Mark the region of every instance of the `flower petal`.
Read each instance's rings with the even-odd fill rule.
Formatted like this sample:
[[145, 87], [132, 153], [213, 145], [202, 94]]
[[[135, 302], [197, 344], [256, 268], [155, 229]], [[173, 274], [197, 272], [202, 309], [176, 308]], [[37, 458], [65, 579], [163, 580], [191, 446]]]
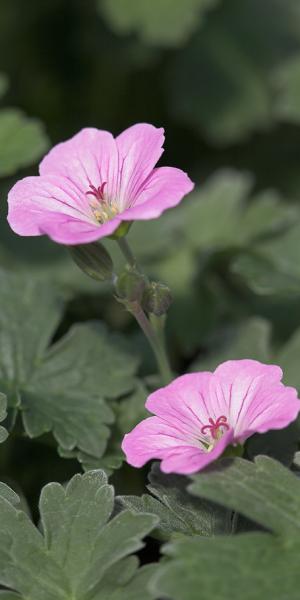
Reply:
[[208, 423], [209, 417], [214, 416], [211, 412], [209, 406], [206, 401], [210, 382], [213, 376], [210, 372], [196, 373], [188, 374], [177, 378], [167, 386], [156, 391], [148, 396], [146, 403], [146, 408], [175, 427], [185, 432], [187, 436], [194, 436], [198, 441], [203, 438], [201, 432], [201, 428]]
[[156, 218], [162, 214], [167, 209], [176, 206], [182, 199], [186, 195], [194, 188], [194, 185], [186, 173], [179, 169], [170, 167], [162, 167], [153, 170], [141, 190], [131, 207], [124, 211], [122, 217], [127, 220], [141, 219], [139, 220]]
[[119, 154], [120, 174], [120, 179], [119, 200], [121, 209], [124, 210], [127, 206], [131, 204], [138, 195], [145, 181], [153, 169], [163, 152], [164, 134], [164, 129], [155, 127], [149, 124], [141, 123], [133, 126], [127, 129], [116, 138], [116, 142]]
[[126, 456], [127, 462], [133, 466], [140, 467], [150, 460], [155, 458], [161, 460], [170, 449], [184, 447], [188, 445], [189, 441], [184, 432], [175, 428], [170, 424], [157, 417], [149, 417], [140, 423], [129, 433], [125, 435], [122, 444], [122, 449]]
[[190, 447], [179, 449], [173, 452], [169, 451], [167, 455], [162, 460], [160, 468], [165, 473], [174, 473], [186, 475], [198, 472], [203, 469], [222, 455], [227, 446], [231, 444], [233, 440], [233, 430], [228, 430], [219, 440], [211, 451], [205, 452], [200, 449], [197, 449]]
[[89, 222], [89, 216], [82, 206], [82, 199], [81, 195], [73, 184], [62, 177], [56, 176], [49, 176], [45, 177], [27, 177], [17, 182], [10, 191], [8, 195], [8, 204], [9, 206], [8, 219], [10, 225], [15, 232], [21, 235], [40, 235], [40, 230], [39, 226], [40, 222], [47, 219], [47, 215], [52, 212], [59, 213], [78, 219]]
[[63, 177], [54, 175], [50, 176], [28, 177], [18, 181], [8, 194], [8, 221], [12, 229], [19, 235], [30, 236], [48, 234], [54, 241], [65, 244], [72, 244], [87, 243], [98, 239], [115, 231], [120, 224], [120, 220], [116, 218], [100, 226], [92, 221], [92, 215], [87, 214], [82, 203], [82, 196], [72, 182]]
[[300, 409], [300, 403], [297, 397], [297, 391], [293, 388], [284, 386], [281, 382], [282, 370], [276, 365], [266, 365], [253, 360], [238, 360], [236, 361], [228, 361], [220, 365], [215, 371], [210, 390], [210, 402], [216, 412], [220, 406], [220, 412], [226, 415], [230, 424], [234, 429], [234, 435], [235, 441], [243, 442], [251, 435], [256, 432], [263, 432], [273, 429], [283, 428], [295, 419]]
[[40, 175], [56, 174], [64, 177], [69, 180], [77, 187], [79, 192], [84, 196], [89, 189], [90, 184], [97, 187], [106, 182], [105, 192], [112, 198], [116, 197], [119, 184], [119, 160], [116, 142], [111, 133], [93, 128], [85, 128], [68, 140], [57, 145], [45, 156], [40, 165]]
[[40, 233], [48, 235], [53, 241], [66, 245], [73, 245], [89, 243], [110, 235], [118, 228], [121, 222], [117, 217], [110, 220], [101, 225], [90, 223], [75, 219], [62, 214], [48, 213], [47, 217], [40, 225]]

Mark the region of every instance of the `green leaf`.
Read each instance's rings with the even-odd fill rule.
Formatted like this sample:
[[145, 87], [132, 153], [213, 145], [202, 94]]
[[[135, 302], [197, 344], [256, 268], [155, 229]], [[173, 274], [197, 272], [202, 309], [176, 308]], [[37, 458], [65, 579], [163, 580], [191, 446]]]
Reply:
[[49, 143], [43, 126], [38, 120], [26, 117], [23, 112], [16, 109], [9, 108], [0, 110], [0, 176], [7, 176], [12, 174], [19, 169], [30, 165], [34, 162], [47, 150]]
[[299, 367], [300, 345], [300, 329], [299, 327], [288, 341], [279, 351], [276, 358], [278, 364], [282, 367], [284, 375], [284, 382], [288, 385], [295, 386], [300, 393], [300, 380]]
[[218, 10], [213, 11], [201, 30], [197, 31], [188, 44], [180, 53], [175, 54], [167, 75], [168, 100], [174, 117], [181, 123], [188, 125], [192, 131], [204, 135], [216, 145], [224, 145], [247, 139], [253, 131], [261, 130], [265, 132], [276, 121], [274, 84], [272, 78], [274, 70], [299, 47], [298, 22], [297, 9], [293, 0], [287, 0], [284, 4], [279, 0], [265, 0], [263, 4], [258, 0], [232, 0], [221, 4]]
[[142, 539], [157, 524], [157, 519], [151, 515], [134, 515], [127, 510], [111, 519], [114, 506], [114, 492], [112, 487], [108, 485], [105, 474], [99, 470], [80, 475], [75, 475], [66, 487], [53, 483], [48, 484], [42, 491], [40, 500], [41, 532], [36, 528], [25, 513], [17, 510], [5, 500], [0, 497], [0, 583], [31, 600], [82, 600], [105, 600], [109, 597], [134, 600], [143, 594], [147, 600], [154, 597], [145, 590], [148, 579], [153, 573], [153, 567], [139, 570], [136, 558], [127, 556], [143, 547]]
[[185, 42], [201, 21], [207, 11], [217, 5], [220, 0], [185, 0], [184, 3], [179, 0], [153, 0], [149, 2], [146, 0], [141, 0], [137, 2], [134, 0], [115, 0], [113, 3], [108, 0], [99, 0], [99, 8], [104, 17], [115, 31], [123, 34], [135, 32], [147, 43], [156, 45], [169, 46], [177, 45]]
[[238, 324], [235, 328], [228, 332], [228, 335], [222, 340], [218, 340], [218, 344], [213, 346], [219, 349], [206, 357], [200, 357], [192, 364], [191, 371], [204, 370], [213, 370], [221, 363], [227, 360], [243, 359], [248, 358], [258, 360], [262, 362], [269, 362], [271, 353], [270, 346], [270, 322], [258, 317], [253, 317]]
[[62, 315], [63, 302], [54, 289], [38, 281], [34, 282], [21, 277], [0, 273], [0, 326], [2, 341], [0, 349], [0, 383], [8, 398], [9, 407], [15, 411], [20, 410], [25, 431], [31, 437], [36, 437], [48, 431], [52, 431], [59, 445], [66, 451], [83, 451], [99, 459], [103, 454], [109, 434], [108, 424], [113, 423], [114, 415], [104, 399], [113, 399], [129, 392], [135, 387], [134, 375], [138, 363], [129, 346], [120, 335], [109, 333], [103, 324], [95, 322], [74, 326], [68, 333], [49, 348], [50, 341]]
[[276, 107], [276, 111], [279, 117], [286, 121], [294, 123], [299, 123], [300, 119], [300, 57], [298, 53], [278, 67], [274, 74], [274, 85], [277, 91]]
[[276, 600], [297, 600], [299, 593], [299, 575], [298, 558], [300, 547], [299, 540], [300, 518], [300, 481], [294, 474], [278, 463], [266, 457], [258, 457], [254, 464], [241, 459], [223, 459], [210, 468], [197, 475], [193, 476], [194, 482], [190, 487], [191, 491], [199, 497], [209, 499], [236, 510], [275, 533], [253, 532], [230, 536], [218, 536], [208, 539], [198, 537], [176, 540], [163, 548], [166, 558], [161, 564], [152, 580], [151, 589], [162, 596], [176, 600], [196, 600], [200, 593], [201, 600], [216, 598], [220, 600], [240, 600], [242, 594], [243, 600], [256, 600], [260, 598]]
[[[184, 203], [180, 209], [185, 223], [185, 227], [188, 232], [188, 241], [195, 249], [206, 249], [243, 248], [258, 239], [273, 235], [295, 222], [295, 218], [299, 218], [299, 210], [281, 202], [277, 193], [270, 190], [265, 191], [249, 200], [249, 196], [253, 183], [253, 179], [249, 174], [228, 169], [218, 171], [210, 177], [200, 191], [195, 191], [188, 201]], [[222, 213], [222, 219], [215, 218]]]
[[[7, 402], [6, 397], [5, 395], [0, 393], [0, 422], [4, 420], [6, 420], [5, 419], [7, 415]], [[5, 441], [8, 435], [7, 431], [4, 427], [0, 426], [0, 443]]]
[[240, 458], [232, 459], [223, 459], [204, 472], [192, 477], [194, 481], [189, 488], [192, 493], [200, 497], [219, 502], [224, 506], [231, 508], [272, 531], [285, 536], [298, 536], [300, 529], [300, 481], [293, 473], [276, 461], [266, 456], [258, 456], [253, 463]]
[[155, 463], [152, 467], [149, 476], [150, 485], [147, 486], [150, 494], [145, 494], [140, 497], [136, 496], [120, 496], [118, 499], [123, 506], [138, 514], [145, 512], [159, 516], [159, 526], [156, 530], [159, 538], [166, 539], [175, 534], [210, 536], [219, 533], [231, 533], [231, 511], [225, 511], [213, 503], [194, 498], [186, 490], [188, 479], [182, 476], [174, 475], [165, 475], [160, 471], [159, 464]]
[[300, 279], [294, 276], [289, 275], [287, 272], [282, 270], [279, 265], [271, 261], [263, 255], [247, 253], [243, 253], [233, 258], [230, 266], [230, 270], [236, 282], [245, 286], [253, 293], [259, 296], [276, 296], [280, 298], [298, 297], [300, 290]]
[[8, 486], [4, 483], [0, 481], [0, 498], [5, 500], [9, 503], [13, 505], [15, 505], [20, 503], [20, 499], [18, 495]]
[[110, 430], [110, 436], [103, 456], [92, 455], [87, 452], [81, 451], [71, 451], [61, 448], [59, 450], [60, 455], [66, 458], [72, 458], [76, 457], [86, 471], [93, 469], [103, 469], [108, 476], [116, 469], [120, 468], [124, 460], [124, 456], [120, 446], [125, 433], [128, 433], [134, 426], [149, 415], [145, 408], [145, 403], [148, 393], [145, 387], [142, 383], [137, 381], [135, 389], [132, 393], [119, 401], [109, 403], [114, 413], [114, 417], [115, 421]]

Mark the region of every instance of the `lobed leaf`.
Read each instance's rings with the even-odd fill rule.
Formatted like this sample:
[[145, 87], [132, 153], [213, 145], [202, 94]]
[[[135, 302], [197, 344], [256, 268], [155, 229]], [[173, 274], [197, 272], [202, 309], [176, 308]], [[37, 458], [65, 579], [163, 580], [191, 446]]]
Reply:
[[165, 561], [161, 563], [152, 580], [151, 589], [161, 596], [175, 600], [197, 600], [200, 592], [201, 600], [208, 600], [213, 597], [223, 600], [240, 600], [241, 594], [245, 600], [257, 600], [257, 598], [272, 598], [272, 600], [297, 600], [299, 581], [298, 555], [300, 550], [299, 539], [299, 530], [300, 526], [299, 513], [300, 483], [298, 478], [287, 469], [271, 459], [262, 456], [257, 458], [254, 464], [238, 458], [232, 460], [224, 459], [214, 466], [197, 475], [193, 476], [194, 482], [190, 487], [191, 491], [199, 497], [209, 499], [236, 510], [259, 523], [277, 534], [256, 532], [240, 534], [233, 536], [218, 536], [206, 539], [197, 536], [173, 541], [164, 547]]
[[0, 273], [0, 303], [3, 308], [0, 314], [0, 329], [2, 342], [0, 346], [0, 385], [7, 395], [11, 422], [15, 420], [16, 412], [20, 411], [26, 433], [32, 438], [51, 430], [60, 446], [65, 452], [74, 450], [88, 453], [93, 457], [100, 458], [104, 452], [109, 434], [108, 426], [115, 418], [106, 401], [130, 392], [135, 386], [134, 376], [138, 363], [130, 348], [121, 336], [109, 334], [104, 324], [94, 322], [75, 326], [63, 337], [49, 347], [50, 341], [61, 318], [64, 305], [62, 297], [53, 288], [39, 281], [33, 281], [17, 276]]
[[1, 521], [0, 526], [0, 580], [1, 584], [19, 593], [23, 599], [38, 600], [85, 600], [106, 600], [110, 591], [115, 599], [125, 599], [135, 600], [142, 592], [147, 600], [155, 596], [146, 591], [146, 585], [153, 572], [153, 567], [138, 569], [138, 561], [129, 555], [143, 546], [142, 539], [157, 524], [157, 519], [149, 514], [134, 515], [126, 511], [111, 519], [111, 515], [114, 507], [114, 492], [112, 487], [108, 485], [105, 474], [100, 471], [92, 471], [83, 475], [75, 475], [65, 488], [57, 483], [49, 483], [42, 491], [40, 501], [41, 533], [33, 524], [25, 513], [16, 509], [0, 496]]
[[167, 539], [174, 534], [210, 536], [219, 533], [231, 533], [231, 511], [227, 511], [210, 502], [192, 497], [187, 491], [188, 478], [177, 475], [165, 475], [160, 471], [159, 464], [155, 463], [152, 467], [148, 477], [150, 484], [147, 486], [150, 494], [145, 494], [140, 497], [134, 496], [121, 496], [117, 498], [122, 505], [137, 514], [145, 512], [159, 516], [159, 525], [156, 531], [158, 536], [163, 539]]

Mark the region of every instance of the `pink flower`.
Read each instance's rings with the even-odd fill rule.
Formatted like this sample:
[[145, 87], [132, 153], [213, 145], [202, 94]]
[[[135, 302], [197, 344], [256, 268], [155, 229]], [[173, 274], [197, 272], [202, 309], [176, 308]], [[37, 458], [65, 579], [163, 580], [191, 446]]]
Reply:
[[156, 415], [145, 419], [124, 437], [122, 448], [129, 464], [139, 468], [151, 459], [161, 459], [161, 471], [167, 473], [190, 474], [200, 470], [220, 456], [228, 445], [242, 444], [247, 438], [257, 432], [262, 433], [272, 429], [280, 429], [285, 427], [296, 418], [300, 410], [300, 404], [296, 390], [281, 383], [282, 371], [278, 366], [268, 365], [252, 360], [232, 360], [222, 364], [213, 372], [204, 372], [188, 374], [177, 378], [170, 384], [152, 393], [147, 399], [146, 408]]
[[154, 168], [163, 152], [164, 130], [148, 124], [136, 124], [115, 138], [109, 132], [91, 128], [83, 129], [71, 139], [56, 146], [49, 152], [40, 164], [40, 175], [35, 177], [27, 177], [19, 181], [11, 190], [8, 197], [9, 208], [8, 221], [11, 227], [17, 234], [25, 236], [34, 236], [46, 234], [55, 241], [66, 245], [88, 243], [113, 233], [123, 221], [145, 220], [159, 217], [163, 211], [178, 204], [185, 195], [193, 189], [194, 185], [183, 171], [170, 167]]

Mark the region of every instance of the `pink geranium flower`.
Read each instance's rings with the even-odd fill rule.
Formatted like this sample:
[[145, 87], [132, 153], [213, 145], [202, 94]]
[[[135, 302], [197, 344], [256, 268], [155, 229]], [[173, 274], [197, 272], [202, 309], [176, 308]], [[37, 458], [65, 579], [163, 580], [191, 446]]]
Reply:
[[8, 197], [9, 208], [8, 219], [10, 226], [17, 234], [25, 236], [34, 236], [46, 234], [55, 241], [67, 245], [88, 243], [113, 233], [123, 221], [141, 220], [157, 218], [165, 210], [178, 204], [185, 195], [193, 189], [193, 184], [187, 175], [179, 169], [168, 167], [154, 168], [163, 152], [164, 130], [148, 124], [138, 124], [131, 127], [115, 138], [108, 132], [91, 128], [83, 129], [71, 139], [55, 146], [41, 162], [38, 176], [23, 178], [11, 190]]
[[146, 408], [156, 415], [145, 419], [124, 437], [122, 448], [129, 464], [139, 468], [151, 459], [161, 459], [161, 471], [167, 473], [190, 474], [200, 470], [220, 456], [228, 445], [242, 444], [251, 435], [285, 427], [296, 418], [300, 410], [300, 404], [296, 390], [281, 383], [282, 371], [278, 366], [268, 365], [252, 360], [234, 360], [223, 363], [213, 372], [204, 372], [188, 374], [177, 378], [170, 384], [151, 394], [147, 399]]

